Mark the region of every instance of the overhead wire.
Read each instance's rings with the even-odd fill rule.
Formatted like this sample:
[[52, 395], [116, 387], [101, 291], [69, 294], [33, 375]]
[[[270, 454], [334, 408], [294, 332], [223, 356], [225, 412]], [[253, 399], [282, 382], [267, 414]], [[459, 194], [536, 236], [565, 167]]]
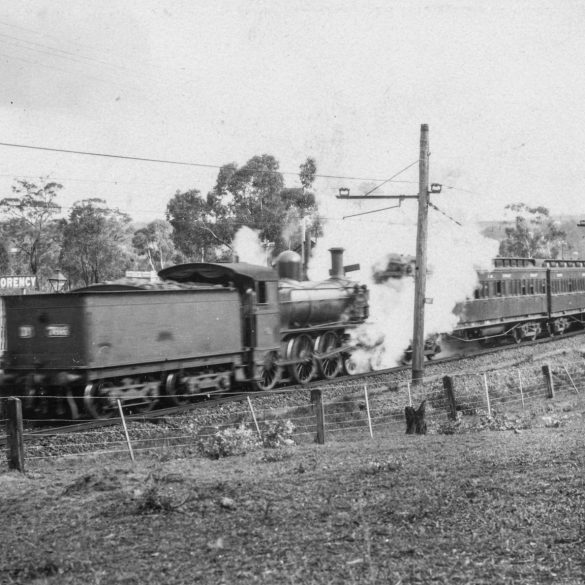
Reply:
[[385, 184], [393, 180], [393, 179], [401, 174], [419, 162], [418, 159], [417, 160], [410, 164], [405, 167], [388, 179], [385, 180], [377, 186], [372, 189], [363, 195], [367, 196]]
[[[74, 63], [83, 65], [88, 62], [94, 63], [119, 70], [117, 72], [110, 71], [111, 74], [119, 74], [120, 70], [126, 71], [136, 77], [143, 77], [158, 82], [157, 78], [148, 76], [143, 73], [122, 65], [108, 62], [84, 55], [75, 53], [33, 41], [22, 39], [0, 32], [0, 43], [3, 39], [9, 39], [8, 42], [10, 46], [41, 54], [47, 56], [54, 57]], [[36, 64], [43, 65], [37, 62]]]
[[[44, 151], [106, 158], [165, 164], [205, 168], [218, 169], [222, 169], [225, 165], [192, 162], [188, 161], [179, 161], [168, 159], [158, 159], [154, 158], [93, 152], [59, 148], [2, 142], [0, 142], [0, 146]], [[380, 179], [320, 174], [315, 174], [314, 177], [333, 179], [367, 181], [376, 181]], [[293, 175], [298, 176], [298, 172], [274, 170], [253, 169], [254, 172], [259, 173], [289, 175]], [[395, 175], [396, 176], [407, 169], [404, 169]]]

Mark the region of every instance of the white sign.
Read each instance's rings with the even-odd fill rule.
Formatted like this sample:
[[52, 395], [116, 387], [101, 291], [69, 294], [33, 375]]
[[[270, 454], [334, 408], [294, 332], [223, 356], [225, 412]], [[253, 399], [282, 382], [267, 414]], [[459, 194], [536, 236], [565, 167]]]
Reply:
[[34, 335], [34, 327], [32, 326], [25, 325], [19, 327], [19, 337], [24, 338], [32, 338]]
[[0, 289], [9, 289], [16, 288], [20, 289], [31, 288], [35, 288], [37, 280], [35, 276], [2, 276], [0, 279]]
[[70, 334], [70, 330], [69, 325], [65, 324], [61, 324], [57, 325], [48, 325], [46, 328], [46, 333], [48, 337], [68, 337]]

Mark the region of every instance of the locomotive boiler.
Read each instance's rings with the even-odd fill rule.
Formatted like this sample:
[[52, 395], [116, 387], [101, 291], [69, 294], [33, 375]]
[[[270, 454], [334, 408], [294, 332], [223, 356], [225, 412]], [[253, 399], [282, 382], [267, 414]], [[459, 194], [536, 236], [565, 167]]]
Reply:
[[119, 403], [131, 407], [135, 412], [150, 410], [162, 399], [181, 405], [198, 395], [226, 391], [235, 386], [251, 386], [265, 390], [287, 381], [304, 384], [316, 377], [332, 378], [340, 374], [352, 351], [347, 342], [350, 330], [368, 318], [368, 290], [345, 277], [341, 249], [333, 249], [331, 278], [315, 283], [299, 281], [298, 255], [286, 252], [276, 261], [276, 269], [244, 263], [193, 263], [169, 267], [159, 272], [161, 283], [140, 285], [123, 282], [98, 284], [65, 293], [5, 297], [6, 346], [0, 390], [3, 395], [22, 395], [25, 408], [37, 412], [101, 418], [116, 415]]

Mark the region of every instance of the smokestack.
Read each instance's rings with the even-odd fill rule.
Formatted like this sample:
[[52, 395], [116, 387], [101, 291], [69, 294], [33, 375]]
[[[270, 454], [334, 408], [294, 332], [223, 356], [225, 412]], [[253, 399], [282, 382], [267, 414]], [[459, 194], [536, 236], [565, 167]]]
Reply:
[[339, 247], [335, 247], [329, 249], [331, 256], [332, 267], [330, 273], [331, 278], [345, 278], [345, 273], [343, 263], [343, 256], [344, 248]]

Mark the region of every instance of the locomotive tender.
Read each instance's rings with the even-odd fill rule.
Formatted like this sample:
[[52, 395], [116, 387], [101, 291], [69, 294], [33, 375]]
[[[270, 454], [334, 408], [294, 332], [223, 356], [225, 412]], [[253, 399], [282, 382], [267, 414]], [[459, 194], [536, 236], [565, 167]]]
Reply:
[[[195, 395], [227, 390], [240, 383], [266, 390], [285, 380], [303, 384], [318, 376], [328, 379], [336, 377], [350, 358], [349, 330], [365, 322], [368, 316], [368, 288], [345, 278], [341, 248], [331, 248], [332, 266], [329, 279], [317, 283], [300, 281], [300, 258], [293, 252], [284, 252], [277, 260], [278, 273], [270, 268], [246, 263], [194, 263], [169, 267], [159, 272], [162, 283], [156, 285], [98, 284], [65, 293], [5, 297], [6, 339], [1, 394], [23, 396], [24, 407], [35, 412], [69, 414], [73, 419], [85, 414], [98, 418], [116, 415], [118, 400], [138, 411], [152, 410], [160, 397], [178, 405], [190, 401]], [[57, 401], [41, 398], [57, 396]]]
[[459, 317], [459, 322], [452, 336], [466, 341], [479, 340], [483, 341], [498, 337], [509, 337], [518, 343], [524, 340], [534, 339], [542, 334], [561, 335], [573, 325], [585, 323], [585, 260], [546, 260], [527, 258], [495, 258], [493, 270], [478, 272], [479, 284], [472, 298], [456, 306], [455, 312]]

